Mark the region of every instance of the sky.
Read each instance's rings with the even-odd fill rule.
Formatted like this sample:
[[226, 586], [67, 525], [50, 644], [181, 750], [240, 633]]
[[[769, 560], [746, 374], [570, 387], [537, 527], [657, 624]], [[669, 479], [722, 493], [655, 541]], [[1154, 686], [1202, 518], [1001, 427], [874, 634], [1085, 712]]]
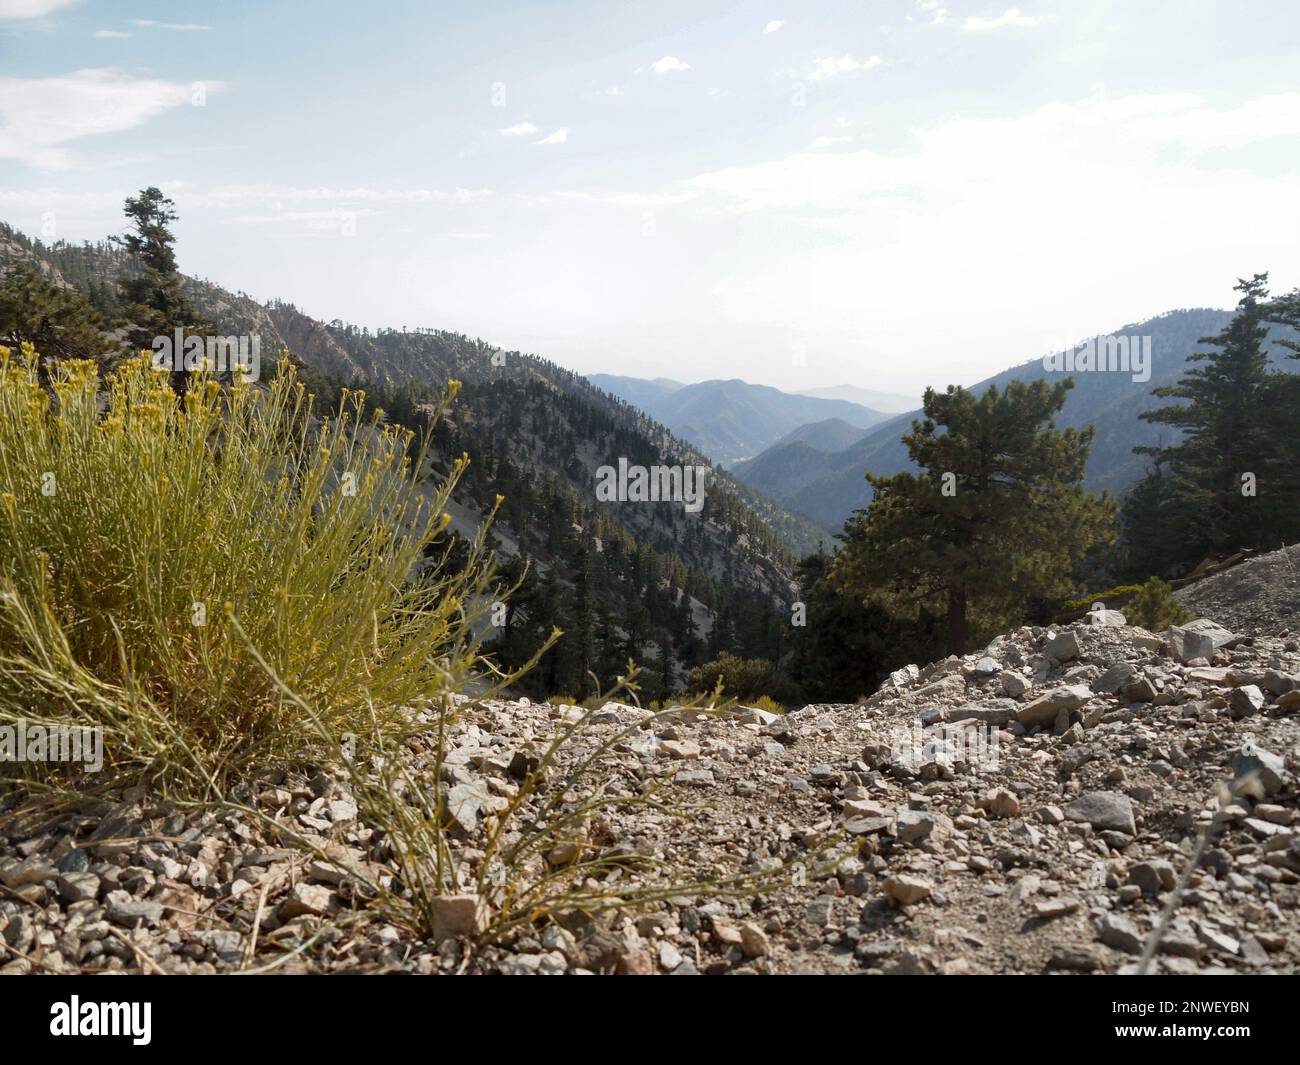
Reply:
[[737, 377], [794, 391], [843, 383], [915, 396], [927, 385], [970, 384], [1012, 365], [1177, 307], [1232, 306], [1235, 279], [1269, 270], [1275, 292], [1300, 286], [1300, 6], [1292, 0], [1060, 0], [826, 0], [596, 2], [156, 3], [109, 0], [0, 0], [0, 218], [32, 236], [80, 242], [123, 230], [122, 199], [153, 184], [175, 199], [180, 268], [260, 299], [284, 298], [313, 316], [374, 327], [443, 327], [550, 358], [575, 370], [691, 380]]

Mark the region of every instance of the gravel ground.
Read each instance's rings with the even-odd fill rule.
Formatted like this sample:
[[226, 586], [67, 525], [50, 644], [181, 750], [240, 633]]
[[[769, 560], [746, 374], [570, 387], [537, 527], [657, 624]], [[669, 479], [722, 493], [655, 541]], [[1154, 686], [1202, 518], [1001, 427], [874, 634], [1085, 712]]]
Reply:
[[[613, 908], [525, 925], [487, 946], [473, 934], [493, 918], [502, 897], [474, 889], [488, 832], [547, 742], [581, 713], [576, 708], [516, 701], [463, 707], [442, 774], [459, 877], [438, 905], [442, 931], [423, 935], [378, 908], [370, 883], [400, 888], [393, 841], [365, 820], [342, 769], [268, 778], [240, 792], [261, 814], [176, 808], [134, 789], [73, 811], [54, 809], [14, 793], [0, 807], [0, 971], [209, 973], [273, 966], [287, 972], [542, 973], [1012, 973], [1129, 972], [1205, 831], [1213, 832], [1153, 963], [1159, 971], [1294, 973], [1300, 966], [1300, 643], [1294, 633], [1244, 637], [1204, 623], [1153, 636], [1110, 612], [1066, 629], [1020, 628], [973, 655], [901, 670], [863, 705], [809, 706], [776, 719], [759, 711], [650, 718], [635, 707], [608, 703], [553, 768], [555, 774], [628, 728], [597, 761], [606, 796], [628, 800], [656, 783], [676, 813], [612, 805], [586, 820], [576, 843], [536, 858], [532, 873], [555, 872], [579, 857], [655, 858], [674, 871], [679, 897], [638, 908], [618, 901], [666, 879], [637, 862], [583, 883]], [[768, 879], [756, 894], [718, 897], [699, 882], [736, 876]], [[433, 787], [430, 747], [416, 741], [403, 754], [408, 772]], [[556, 789], [527, 800], [529, 817], [548, 796], [570, 809], [578, 797]], [[289, 834], [311, 841], [328, 860], [293, 845]]]

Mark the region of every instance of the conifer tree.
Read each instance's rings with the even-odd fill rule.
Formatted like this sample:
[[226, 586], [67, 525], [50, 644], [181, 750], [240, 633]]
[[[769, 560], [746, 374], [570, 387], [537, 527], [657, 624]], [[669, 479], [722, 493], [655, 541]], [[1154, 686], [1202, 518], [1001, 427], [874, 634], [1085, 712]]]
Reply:
[[[155, 337], [172, 335], [176, 329], [205, 333], [210, 327], [195, 310], [182, 288], [173, 245], [176, 240], [169, 227], [177, 218], [172, 200], [155, 187], [150, 187], [125, 200], [124, 211], [130, 223], [129, 232], [115, 239], [131, 258], [131, 268], [119, 277], [119, 297], [128, 341], [136, 350], [149, 349]], [[173, 386], [179, 395], [184, 392], [187, 379], [185, 372], [173, 372]]]
[[[1274, 468], [1260, 492], [1262, 526], [1258, 546], [1262, 549], [1300, 541], [1300, 435], [1295, 431], [1296, 411], [1300, 409], [1300, 365], [1291, 365], [1288, 371], [1270, 375], [1266, 405], [1262, 413], [1274, 452]], [[1280, 348], [1287, 352], [1288, 361], [1300, 361], [1300, 290], [1295, 290], [1287, 295], [1274, 299], [1266, 309], [1266, 320], [1271, 326], [1282, 327], [1271, 332]]]
[[1179, 526], [1175, 515], [1178, 505], [1173, 489], [1173, 475], [1158, 464], [1144, 477], [1132, 486], [1124, 498], [1121, 510], [1123, 534], [1119, 549], [1122, 560], [1120, 571], [1126, 577], [1137, 579], [1154, 576], [1170, 579], [1186, 571], [1183, 551], [1175, 551], [1171, 543], [1171, 533]]
[[1266, 416], [1283, 385], [1270, 370], [1266, 348], [1268, 309], [1267, 274], [1258, 274], [1234, 286], [1241, 295], [1235, 315], [1220, 333], [1200, 339], [1209, 349], [1188, 356], [1191, 365], [1177, 384], [1156, 388], [1155, 396], [1183, 401], [1142, 413], [1141, 419], [1179, 429], [1181, 437], [1169, 446], [1133, 449], [1154, 459], [1156, 468], [1133, 490], [1124, 509], [1130, 543], [1161, 544], [1168, 574], [1188, 570], [1210, 553], [1250, 546], [1281, 516], [1276, 511], [1287, 504], [1282, 487], [1294, 462], [1287, 457], [1287, 434], [1280, 438]]
[[19, 263], [10, 267], [0, 279], [0, 344], [15, 348], [26, 342], [31, 343], [42, 357], [101, 359], [116, 346], [104, 335], [101, 318], [85, 297], [76, 289], [61, 286], [29, 265]]
[[877, 604], [864, 605], [860, 596], [849, 595], [836, 588], [831, 578], [833, 556], [821, 553], [806, 557], [799, 565], [800, 601], [805, 605], [804, 624], [794, 629], [790, 659], [784, 667], [804, 700], [815, 702], [850, 702], [874, 691], [888, 671], [907, 661], [928, 661], [941, 656], [942, 634], [935, 632], [935, 619], [926, 615], [908, 624], [892, 618]]
[[993, 385], [980, 397], [952, 385], [944, 394], [926, 389], [923, 416], [903, 439], [920, 474], [906, 472], [884, 478], [866, 474], [876, 494], [871, 504], [848, 523], [848, 540], [833, 565], [834, 581], [842, 590], [906, 618], [939, 608], [945, 614], [948, 651], [959, 654], [967, 648], [972, 613], [985, 626], [998, 627], [1017, 615], [1029, 599], [1062, 596], [1072, 589], [1071, 570], [1088, 548], [1109, 538], [1114, 508], [1109, 499], [1093, 497], [1081, 485], [1093, 430], [1056, 429], [1051, 418], [1062, 409], [1072, 378], [1058, 383], [1011, 381], [1003, 392]]

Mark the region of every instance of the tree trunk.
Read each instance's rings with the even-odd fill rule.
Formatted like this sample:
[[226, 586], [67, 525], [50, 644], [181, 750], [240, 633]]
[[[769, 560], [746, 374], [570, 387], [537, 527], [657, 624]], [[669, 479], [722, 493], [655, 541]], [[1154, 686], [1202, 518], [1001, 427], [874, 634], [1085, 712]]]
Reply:
[[947, 620], [948, 654], [961, 655], [964, 651], [967, 639], [967, 610], [966, 591], [964, 587], [949, 589]]

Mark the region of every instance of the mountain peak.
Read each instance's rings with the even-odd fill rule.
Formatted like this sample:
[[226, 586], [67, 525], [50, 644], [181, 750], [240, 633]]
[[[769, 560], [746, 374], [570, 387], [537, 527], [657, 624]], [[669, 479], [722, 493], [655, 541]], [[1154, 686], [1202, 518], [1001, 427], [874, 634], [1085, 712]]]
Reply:
[[770, 386], [751, 383], [739, 378], [712, 379], [667, 390], [654, 381], [608, 375], [590, 375], [590, 382], [642, 410], [700, 449], [714, 461], [724, 466], [753, 457], [803, 426], [835, 419], [854, 430], [864, 430], [887, 419], [888, 415], [848, 400], [792, 394]]

